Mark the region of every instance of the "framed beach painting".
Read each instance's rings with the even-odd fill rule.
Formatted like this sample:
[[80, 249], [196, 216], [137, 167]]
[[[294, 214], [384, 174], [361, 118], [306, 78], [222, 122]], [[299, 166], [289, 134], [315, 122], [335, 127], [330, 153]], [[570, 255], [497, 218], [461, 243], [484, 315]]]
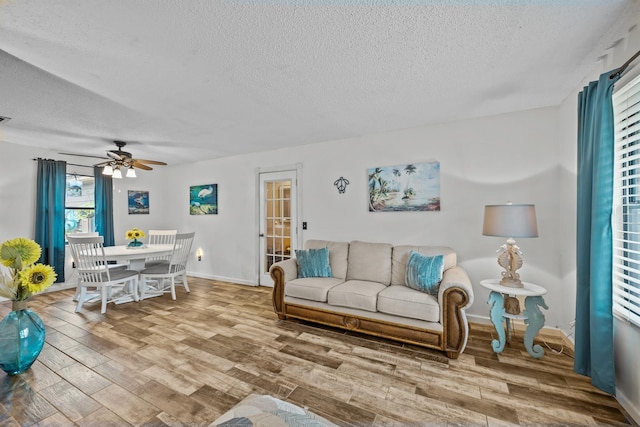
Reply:
[[149, 214], [149, 191], [140, 191], [128, 190], [128, 214]]
[[440, 211], [440, 163], [436, 161], [421, 163], [415, 163], [392, 166], [368, 168], [369, 212], [418, 211]]
[[203, 215], [218, 214], [218, 193], [217, 184], [208, 184], [204, 185], [190, 186], [190, 215]]

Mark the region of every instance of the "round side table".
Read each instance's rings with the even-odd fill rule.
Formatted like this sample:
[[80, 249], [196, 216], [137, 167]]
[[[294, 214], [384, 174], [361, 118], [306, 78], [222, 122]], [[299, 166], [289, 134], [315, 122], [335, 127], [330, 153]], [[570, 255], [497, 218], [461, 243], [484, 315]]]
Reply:
[[[487, 303], [491, 305], [490, 314], [491, 321], [495, 328], [499, 339], [491, 341], [494, 352], [499, 353], [503, 351], [506, 342], [511, 338], [512, 330], [511, 319], [522, 319], [527, 326], [524, 337], [524, 345], [528, 353], [535, 358], [541, 358], [544, 354], [544, 349], [539, 344], [533, 345], [533, 340], [544, 325], [545, 318], [539, 307], [548, 308], [542, 296], [548, 291], [541, 286], [531, 283], [523, 282], [523, 287], [519, 288], [500, 285], [500, 279], [487, 279], [480, 282], [482, 287], [492, 290]], [[505, 311], [505, 297], [513, 297], [516, 296], [525, 296], [525, 310], [520, 314], [512, 314]], [[506, 335], [503, 323], [506, 323], [507, 329]]]

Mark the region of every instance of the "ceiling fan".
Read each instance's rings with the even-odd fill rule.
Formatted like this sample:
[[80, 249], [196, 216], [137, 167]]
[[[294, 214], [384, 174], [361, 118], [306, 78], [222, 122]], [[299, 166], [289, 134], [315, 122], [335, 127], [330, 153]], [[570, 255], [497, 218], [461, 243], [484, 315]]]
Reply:
[[152, 170], [153, 168], [147, 165], [167, 165], [167, 163], [159, 161], [139, 159], [133, 158], [132, 154], [122, 150], [126, 145], [126, 142], [120, 141], [113, 141], [117, 148], [116, 150], [108, 150], [107, 155], [110, 159], [106, 161], [99, 163], [93, 166], [99, 167], [103, 167], [103, 175], [111, 175], [115, 178], [122, 178], [121, 168], [128, 168], [126, 175], [128, 177], [136, 177], [134, 168], [145, 170]]

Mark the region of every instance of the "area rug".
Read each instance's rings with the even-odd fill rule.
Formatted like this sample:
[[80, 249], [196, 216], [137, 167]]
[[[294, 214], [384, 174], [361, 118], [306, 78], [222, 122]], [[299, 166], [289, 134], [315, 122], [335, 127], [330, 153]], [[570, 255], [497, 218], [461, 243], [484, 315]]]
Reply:
[[307, 410], [268, 395], [261, 395], [251, 394], [217, 419], [210, 425], [214, 426], [235, 427], [280, 427], [278, 426], [332, 427], [337, 426], [329, 421]]

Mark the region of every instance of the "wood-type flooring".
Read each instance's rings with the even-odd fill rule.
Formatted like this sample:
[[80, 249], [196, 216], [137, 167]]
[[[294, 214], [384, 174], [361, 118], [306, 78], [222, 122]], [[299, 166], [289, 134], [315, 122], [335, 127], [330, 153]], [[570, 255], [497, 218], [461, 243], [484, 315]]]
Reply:
[[[490, 426], [519, 425], [620, 425], [632, 423], [614, 398], [595, 389], [588, 378], [573, 373], [571, 355], [553, 353], [549, 349], [541, 360], [532, 359], [524, 349], [520, 331], [499, 356], [489, 346], [496, 333], [487, 325], [473, 325], [466, 351], [458, 360], [450, 360], [439, 352], [296, 321], [279, 321], [271, 308], [271, 290], [190, 277], [191, 294], [179, 288], [176, 302], [169, 295], [120, 305], [109, 304], [106, 315], [101, 315], [99, 304], [84, 306], [82, 313], [74, 313], [73, 289], [36, 295], [28, 305], [41, 316], [47, 328], [46, 345], [35, 364], [25, 373], [11, 377], [0, 371], [0, 426], [61, 425], [95, 426], [112, 425], [137, 425], [152, 426], [207, 425], [251, 393], [268, 394], [308, 409], [340, 425], [369, 426], [467, 425]], [[559, 348], [560, 337], [541, 334], [552, 347]], [[11, 302], [0, 303], [0, 318], [10, 311]]]

